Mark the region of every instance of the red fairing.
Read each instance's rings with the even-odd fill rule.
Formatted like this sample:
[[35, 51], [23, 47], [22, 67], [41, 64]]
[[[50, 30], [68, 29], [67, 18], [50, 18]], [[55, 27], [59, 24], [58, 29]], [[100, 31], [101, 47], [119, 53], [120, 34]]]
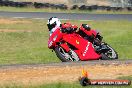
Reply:
[[82, 55], [80, 55], [81, 60], [96, 60], [100, 58], [101, 56], [95, 52], [94, 48], [93, 47], [91, 42], [87, 42], [87, 45], [86, 45]]
[[61, 44], [59, 45], [64, 48], [66, 51], [67, 52], [71, 51], [70, 50], [70, 49], [66, 43]]
[[97, 54], [94, 49], [91, 42], [88, 41], [84, 39], [80, 36], [76, 34], [69, 34], [63, 37], [63, 39], [67, 42], [71, 44], [77, 48], [78, 49], [74, 51], [78, 54], [79, 57], [82, 61], [87, 60], [96, 60], [100, 58], [100, 55]]
[[64, 25], [63, 23], [61, 27], [64, 28], [79, 28], [75, 25], [70, 24], [72, 23], [64, 23]]
[[81, 30], [87, 34], [88, 36], [92, 36], [92, 35], [96, 36], [97, 34], [96, 30], [90, 29], [92, 30], [87, 31], [86, 29], [81, 26], [80, 29]]
[[98, 32], [95, 30], [90, 30], [93, 35], [96, 36]]
[[48, 43], [48, 48], [52, 49], [53, 48], [56, 46], [56, 42], [59, 42], [64, 34], [62, 32], [61, 34], [60, 28], [57, 28], [52, 34], [49, 38]]
[[64, 28], [68, 28], [73, 26], [69, 23], [65, 23], [64, 25], [63, 23], [61, 27]]
[[[70, 49], [69, 45], [72, 46], [73, 46], [76, 48], [72, 50], [74, 50], [74, 51], [77, 55], [81, 61], [92, 60], [97, 60], [102, 56], [96, 53], [92, 44], [92, 43], [82, 37], [77, 33], [75, 32], [67, 34], [69, 33], [65, 33], [61, 32], [61, 30], [59, 26], [49, 37], [48, 44], [48, 48], [53, 49], [55, 49], [58, 45], [62, 47], [67, 53], [71, 50]], [[92, 35], [96, 36], [97, 34], [95, 30], [92, 30], [88, 31], [82, 28], [79, 29], [82, 30], [88, 35]], [[62, 25], [62, 26], [68, 28], [66, 27], [72, 26], [73, 28], [77, 28], [77, 27], [70, 24], [66, 25]]]

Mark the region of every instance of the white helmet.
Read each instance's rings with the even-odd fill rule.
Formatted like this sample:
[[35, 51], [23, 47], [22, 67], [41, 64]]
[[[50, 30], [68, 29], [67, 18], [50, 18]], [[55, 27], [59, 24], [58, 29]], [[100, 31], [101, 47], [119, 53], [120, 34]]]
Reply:
[[61, 23], [59, 19], [56, 17], [52, 17], [48, 20], [47, 24], [49, 31], [50, 31], [57, 26], [58, 27], [60, 27]]

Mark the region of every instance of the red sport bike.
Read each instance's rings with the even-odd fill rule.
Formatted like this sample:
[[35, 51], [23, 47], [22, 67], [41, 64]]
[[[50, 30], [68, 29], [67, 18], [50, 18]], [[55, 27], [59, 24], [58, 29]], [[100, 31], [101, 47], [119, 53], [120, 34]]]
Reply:
[[80, 26], [79, 32], [76, 32], [75, 30], [68, 32], [70, 31], [66, 31], [59, 29], [61, 28], [56, 29], [49, 38], [48, 43], [48, 48], [54, 50], [57, 56], [62, 62], [76, 61], [80, 61], [97, 60], [109, 60], [118, 59], [118, 55], [117, 53], [111, 46], [104, 42], [102, 42], [102, 38], [103, 38], [99, 33], [94, 30], [90, 30], [90, 34], [91, 32], [93, 36], [91, 39], [91, 36], [88, 36], [89, 32], [84, 24], [83, 23], [81, 28]]

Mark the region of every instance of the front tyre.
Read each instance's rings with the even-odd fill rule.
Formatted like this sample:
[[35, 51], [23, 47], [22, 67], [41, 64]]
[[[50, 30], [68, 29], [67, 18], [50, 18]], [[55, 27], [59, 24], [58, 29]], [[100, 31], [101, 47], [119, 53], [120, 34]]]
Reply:
[[55, 49], [55, 52], [58, 58], [63, 62], [77, 61], [79, 61], [79, 59], [76, 53], [72, 50], [71, 51], [67, 53], [61, 46], [57, 46]]

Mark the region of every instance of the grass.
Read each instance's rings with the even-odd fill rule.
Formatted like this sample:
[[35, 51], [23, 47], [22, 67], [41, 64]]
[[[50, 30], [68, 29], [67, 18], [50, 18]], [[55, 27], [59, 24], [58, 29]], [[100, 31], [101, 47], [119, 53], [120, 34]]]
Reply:
[[43, 85], [35, 87], [30, 87], [33, 88], [131, 88], [132, 86], [132, 85], [128, 86], [130, 85], [126, 86], [95, 86], [93, 85], [84, 87], [82, 86], [77, 82], [78, 83], [72, 83], [74, 84], [70, 83], [72, 84], [61, 83], [53, 84]]
[[[4, 18], [6, 20], [15, 21], [19, 21], [18, 23], [6, 24], [1, 22], [0, 25], [0, 30], [19, 30], [15, 32], [0, 32], [0, 64], [22, 64], [45, 63], [56, 62], [60, 62], [60, 60], [56, 57], [55, 53], [48, 49], [47, 46], [48, 36], [48, 32], [46, 24], [47, 21], [45, 20], [22, 19]], [[79, 26], [82, 23], [87, 23], [93, 28], [99, 30], [102, 34], [104, 38], [105, 42], [106, 42], [112, 46], [118, 53], [119, 55], [119, 59], [131, 59], [132, 57], [132, 39], [131, 41], [132, 25], [131, 27], [132, 22], [130, 21], [122, 21], [124, 20], [116, 21], [81, 21], [71, 20], [70, 22]], [[19, 23], [20, 21], [25, 21], [27, 23], [23, 23], [25, 22]], [[24, 30], [24, 32], [19, 31], [21, 30]], [[61, 22], [65, 22], [67, 21], [63, 21]], [[4, 19], [2, 18], [0, 18], [0, 19]]]
[[132, 81], [132, 75], [130, 76], [126, 76], [118, 77], [118, 79], [130, 80]]
[[81, 13], [96, 14], [132, 14], [132, 11], [122, 10], [124, 11], [112, 11], [98, 10], [97, 11], [95, 10], [91, 11], [87, 10], [69, 10], [71, 9], [65, 10], [56, 9], [46, 8], [41, 8], [37, 9], [33, 7], [25, 7], [21, 8], [17, 7], [10, 7], [0, 6], [0, 11], [4, 11], [17, 12], [53, 12], [68, 13]]
[[[31, 19], [27, 20], [31, 22], [32, 23], [26, 23], [20, 24], [22, 23], [10, 24], [0, 24], [0, 29], [4, 29], [17, 30], [25, 30], [25, 32], [2, 32], [0, 34], [0, 53], [0, 63], [3, 64], [23, 64], [36, 63], [40, 63], [55, 62], [60, 61], [55, 57], [54, 53], [52, 53], [50, 52], [52, 51], [47, 48], [48, 32], [46, 25], [45, 27], [46, 21], [38, 20], [29, 20]], [[26, 31], [30, 30], [32, 32], [26, 32]], [[21, 20], [22, 22], [22, 19], [18, 19]], [[11, 20], [13, 20], [12, 18]]]
[[12, 86], [8, 86], [2, 88], [131, 88], [132, 86], [131, 85], [129, 86], [91, 86], [83, 87], [78, 83], [69, 84], [63, 83], [57, 83], [55, 84], [42, 85], [38, 86], [27, 86], [29, 87], [25, 86], [24, 87], [22, 86], [14, 86], [16, 85]]

